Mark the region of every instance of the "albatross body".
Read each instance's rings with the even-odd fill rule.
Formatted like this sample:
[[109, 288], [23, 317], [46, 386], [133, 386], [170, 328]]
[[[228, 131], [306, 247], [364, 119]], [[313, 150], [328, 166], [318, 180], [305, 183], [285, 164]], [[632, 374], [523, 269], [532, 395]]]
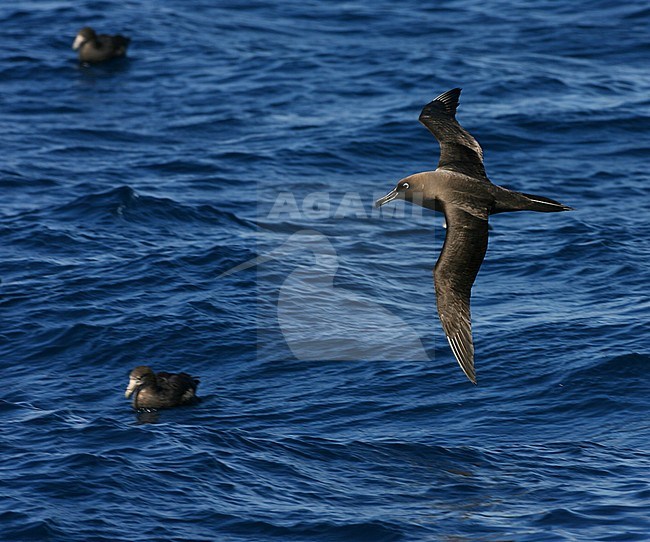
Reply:
[[434, 281], [438, 313], [452, 351], [465, 375], [475, 384], [474, 349], [471, 329], [470, 300], [471, 289], [487, 250], [488, 238], [488, 217], [493, 214], [510, 211], [560, 212], [572, 209], [549, 198], [512, 191], [494, 184], [487, 177], [483, 163], [483, 151], [475, 138], [462, 128], [455, 118], [461, 89], [455, 88], [440, 95], [422, 109], [419, 119], [437, 139], [440, 145], [440, 157], [437, 169], [412, 175], [400, 180], [395, 188], [374, 204], [379, 207], [395, 199], [402, 199], [444, 213], [447, 226], [446, 238], [434, 271]]
[[159, 409], [185, 405], [195, 403], [198, 399], [196, 392], [200, 380], [183, 372], [176, 374], [164, 372], [155, 373], [149, 366], [138, 366], [132, 370], [129, 376], [129, 383], [125, 392], [125, 398], [132, 398], [132, 404], [135, 409]]
[[78, 51], [79, 61], [87, 63], [96, 63], [125, 56], [131, 39], [120, 34], [112, 36], [113, 35], [97, 34], [91, 27], [84, 27], [78, 33], [73, 43], [72, 48]]

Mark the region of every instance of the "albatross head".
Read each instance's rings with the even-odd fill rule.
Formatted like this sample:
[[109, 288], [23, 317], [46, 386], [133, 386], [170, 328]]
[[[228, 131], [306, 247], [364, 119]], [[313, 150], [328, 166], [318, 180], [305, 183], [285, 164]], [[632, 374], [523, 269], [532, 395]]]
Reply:
[[156, 379], [155, 374], [149, 366], [138, 366], [132, 370], [129, 376], [129, 383], [125, 392], [125, 398], [129, 399], [138, 387], [150, 382], [155, 382]]
[[397, 183], [396, 187], [384, 196], [375, 201], [375, 207], [378, 208], [396, 199], [401, 199], [421, 205], [425, 186], [423, 174], [419, 173], [402, 179]]
[[95, 31], [89, 27], [85, 27], [80, 30], [75, 39], [72, 46], [73, 50], [77, 50], [85, 43], [89, 41], [94, 41], [97, 37]]

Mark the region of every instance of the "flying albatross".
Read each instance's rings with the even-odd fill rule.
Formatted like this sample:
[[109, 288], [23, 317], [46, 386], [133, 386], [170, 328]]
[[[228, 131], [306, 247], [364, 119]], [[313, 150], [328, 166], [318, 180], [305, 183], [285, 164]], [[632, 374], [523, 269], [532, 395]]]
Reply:
[[488, 217], [493, 214], [510, 211], [560, 212], [573, 209], [549, 198], [512, 191], [494, 184], [487, 177], [483, 162], [483, 151], [476, 139], [457, 122], [455, 116], [461, 89], [455, 88], [440, 95], [424, 107], [418, 119], [433, 134], [440, 144], [440, 159], [436, 170], [418, 173], [401, 179], [393, 190], [375, 202], [375, 206], [379, 207], [395, 199], [403, 199], [429, 209], [444, 213], [447, 226], [445, 242], [433, 273], [438, 313], [451, 349], [461, 368], [470, 381], [475, 384], [474, 349], [471, 329], [470, 300], [471, 289], [485, 255], [488, 243]]

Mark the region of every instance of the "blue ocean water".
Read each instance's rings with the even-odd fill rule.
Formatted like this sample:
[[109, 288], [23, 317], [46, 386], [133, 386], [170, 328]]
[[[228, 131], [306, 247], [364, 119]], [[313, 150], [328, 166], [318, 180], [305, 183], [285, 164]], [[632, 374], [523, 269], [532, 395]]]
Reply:
[[[175, 0], [160, 2], [32, 1], [2, 4], [0, 214], [0, 356], [3, 368], [0, 539], [10, 541], [145, 541], [650, 540], [650, 399], [648, 338], [650, 247], [648, 232], [650, 77], [647, 67], [650, 10], [641, 4], [598, 0], [590, 3], [456, 0], [436, 2], [295, 2]], [[458, 118], [484, 147], [488, 175], [495, 183], [560, 200], [577, 211], [559, 214], [519, 213], [492, 217], [489, 251], [474, 288], [472, 303], [478, 387], [467, 382], [450, 352], [436, 314], [431, 272], [444, 238], [441, 216], [406, 205], [375, 212], [371, 203], [406, 175], [436, 167], [437, 143], [417, 121], [421, 107], [439, 93], [463, 86]], [[130, 368], [145, 363], [159, 370], [183, 370], [200, 377], [201, 405], [153, 413], [134, 413], [123, 394]], [[89, 24], [103, 32], [121, 32], [133, 37], [129, 58], [94, 67], [80, 66], [70, 46], [78, 29]]]

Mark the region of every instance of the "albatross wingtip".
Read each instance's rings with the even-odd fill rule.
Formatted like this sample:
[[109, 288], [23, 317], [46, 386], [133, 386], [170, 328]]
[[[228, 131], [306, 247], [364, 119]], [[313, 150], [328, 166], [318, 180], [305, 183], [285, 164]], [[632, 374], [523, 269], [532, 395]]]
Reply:
[[442, 93], [435, 98], [437, 100], [444, 101], [446, 96], [452, 97], [456, 97], [456, 98], [461, 94], [462, 90], [462, 88], [458, 87], [456, 87]]
[[461, 90], [458, 86], [439, 95], [426, 105], [423, 109], [420, 116], [420, 120], [438, 116], [441, 114], [444, 116], [448, 115], [454, 118], [459, 102]]

